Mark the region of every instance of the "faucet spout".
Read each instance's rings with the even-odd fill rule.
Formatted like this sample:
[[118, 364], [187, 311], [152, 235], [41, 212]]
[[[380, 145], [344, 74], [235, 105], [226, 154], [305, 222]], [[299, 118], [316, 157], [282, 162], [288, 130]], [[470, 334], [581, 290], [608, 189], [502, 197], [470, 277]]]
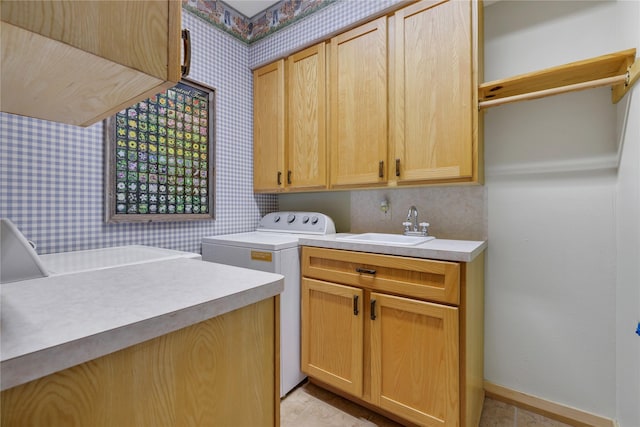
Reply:
[[418, 211], [416, 207], [415, 206], [411, 206], [408, 211], [407, 218], [407, 222], [411, 223], [410, 226], [414, 232], [418, 232]]

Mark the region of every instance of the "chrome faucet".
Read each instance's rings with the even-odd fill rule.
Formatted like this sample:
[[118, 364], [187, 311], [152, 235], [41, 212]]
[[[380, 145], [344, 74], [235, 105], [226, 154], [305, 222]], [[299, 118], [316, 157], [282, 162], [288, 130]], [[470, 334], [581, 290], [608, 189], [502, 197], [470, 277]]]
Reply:
[[408, 211], [406, 221], [401, 224], [404, 226], [404, 235], [423, 236], [427, 236], [429, 223], [425, 222], [418, 223], [418, 211], [415, 206], [411, 206]]
[[418, 211], [416, 207], [415, 206], [411, 206], [408, 211], [406, 222], [410, 223], [409, 224], [405, 226], [405, 232], [408, 231], [418, 232]]

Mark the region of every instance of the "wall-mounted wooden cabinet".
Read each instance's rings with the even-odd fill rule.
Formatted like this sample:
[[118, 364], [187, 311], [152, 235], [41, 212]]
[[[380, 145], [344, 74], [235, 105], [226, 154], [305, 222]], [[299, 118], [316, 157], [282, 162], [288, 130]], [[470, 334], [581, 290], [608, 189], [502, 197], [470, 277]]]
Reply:
[[120, 110], [176, 84], [181, 77], [181, 3], [172, 0], [154, 1], [82, 2], [57, 0], [53, 1], [1, 1], [1, 90], [2, 96], [1, 111], [58, 122], [83, 126], [91, 125]]
[[284, 80], [285, 64], [283, 59], [253, 71], [253, 78], [254, 114], [253, 121], [254, 160], [254, 192], [279, 192], [283, 187], [284, 156], [285, 136], [285, 84]]
[[387, 119], [388, 115], [387, 88], [388, 77], [387, 56], [387, 17], [382, 17], [331, 39], [330, 48], [330, 116], [331, 186], [336, 187], [378, 184], [387, 182], [385, 162], [387, 158], [388, 132]]
[[447, 1], [443, 2], [423, 1], [397, 11], [393, 16], [395, 28], [394, 47], [394, 126], [393, 133], [395, 152], [392, 168], [398, 184], [410, 184], [434, 181], [455, 181], [478, 182], [478, 135], [477, 131], [478, 115], [476, 95], [477, 87], [477, 47], [474, 43], [472, 35], [477, 29], [477, 20], [473, 20], [475, 3], [463, 1]]
[[302, 370], [316, 382], [362, 404], [369, 405], [421, 426], [467, 426], [478, 425], [483, 404], [483, 297], [484, 257], [480, 255], [470, 263], [450, 262], [311, 247], [302, 247], [302, 304], [301, 309], [302, 341]]
[[326, 108], [326, 44], [320, 43], [288, 57], [260, 68], [254, 71], [254, 192], [273, 192], [323, 189], [327, 187]]
[[[327, 188], [327, 180], [318, 175], [326, 166], [321, 156], [325, 141], [319, 138], [324, 122], [324, 103], [327, 99], [329, 169], [328, 188], [333, 189], [454, 183], [481, 183], [483, 179], [482, 117], [478, 110], [478, 87], [480, 63], [481, 8], [477, 1], [422, 0], [333, 37], [329, 42], [328, 76], [324, 81], [319, 69], [300, 67], [296, 76], [293, 57], [308, 58], [309, 49], [289, 57], [286, 77], [289, 107], [277, 123], [284, 128], [285, 118], [290, 119], [288, 148], [275, 160], [289, 163], [274, 173], [275, 162], [256, 167], [255, 192], [272, 192], [292, 190], [307, 191]], [[264, 110], [264, 117], [253, 117], [257, 127], [270, 115], [279, 114], [275, 99], [285, 99], [284, 89], [279, 89], [279, 95], [270, 101], [264, 99], [265, 93], [255, 92], [256, 114]], [[267, 144], [259, 130], [254, 132], [254, 155], [270, 158], [264, 151]], [[281, 178], [280, 184], [259, 186], [265, 175]], [[320, 64], [320, 55], [313, 46], [311, 52], [315, 64]], [[327, 97], [320, 98], [326, 84]], [[268, 112], [264, 104], [270, 102], [272, 107]], [[274, 63], [253, 72], [260, 73]], [[303, 178], [296, 186], [296, 176]], [[299, 86], [306, 82], [306, 91]]]

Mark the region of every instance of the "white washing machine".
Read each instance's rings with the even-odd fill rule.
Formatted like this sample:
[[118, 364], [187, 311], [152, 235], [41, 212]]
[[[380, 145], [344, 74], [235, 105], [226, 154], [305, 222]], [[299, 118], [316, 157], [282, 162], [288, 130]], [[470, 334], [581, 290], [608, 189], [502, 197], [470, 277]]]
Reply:
[[300, 370], [300, 253], [298, 238], [304, 235], [335, 234], [335, 225], [332, 219], [326, 215], [315, 212], [274, 212], [263, 216], [255, 232], [251, 232], [205, 237], [202, 242], [202, 260], [280, 274], [284, 276], [284, 290], [280, 299], [281, 351], [281, 397], [285, 395], [306, 377]]

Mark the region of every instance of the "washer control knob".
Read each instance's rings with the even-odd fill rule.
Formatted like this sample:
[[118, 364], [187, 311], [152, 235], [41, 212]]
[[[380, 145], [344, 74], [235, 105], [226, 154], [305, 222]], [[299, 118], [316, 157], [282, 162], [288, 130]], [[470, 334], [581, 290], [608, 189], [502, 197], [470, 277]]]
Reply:
[[275, 215], [273, 219], [274, 223], [276, 223], [280, 222], [281, 218], [279, 215]]
[[309, 221], [309, 217], [305, 215], [302, 220], [303, 224], [307, 224]]
[[311, 223], [314, 225], [318, 223], [319, 219], [317, 216], [313, 216], [311, 219]]
[[296, 218], [294, 214], [289, 214], [287, 218], [287, 222], [290, 224], [294, 222]]

